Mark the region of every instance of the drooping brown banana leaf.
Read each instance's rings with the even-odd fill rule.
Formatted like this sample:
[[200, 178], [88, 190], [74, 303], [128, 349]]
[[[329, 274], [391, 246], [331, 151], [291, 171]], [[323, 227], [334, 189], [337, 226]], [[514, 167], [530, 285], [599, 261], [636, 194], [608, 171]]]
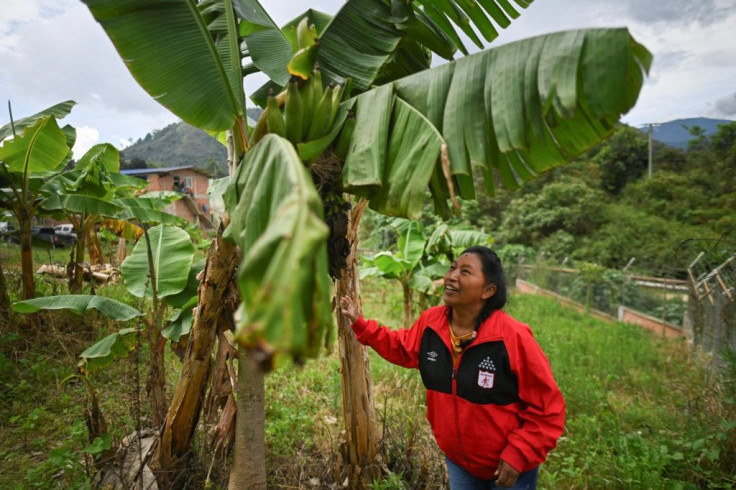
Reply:
[[326, 239], [329, 231], [324, 223], [322, 205], [311, 179], [289, 140], [268, 134], [246, 155], [224, 196], [231, 219], [223, 237], [238, 244], [244, 255], [238, 274], [238, 283], [243, 301], [240, 311], [240, 324], [237, 336], [240, 343], [268, 353], [276, 351], [286, 352], [297, 358], [316, 356], [322, 343], [330, 343], [332, 321], [330, 303], [330, 286], [327, 265]]
[[[385, 214], [418, 217], [422, 201], [417, 199], [429, 185], [441, 213], [447, 214], [448, 183], [442, 173], [440, 153], [442, 144], [446, 144], [453, 184], [460, 197], [474, 199], [473, 167], [478, 166], [486, 179], [486, 191], [492, 194], [497, 180], [511, 190], [540, 173], [571, 160], [609, 135], [620, 116], [633, 106], [651, 62], [651, 54], [630, 36], [626, 29], [591, 29], [556, 33], [524, 40], [476, 54], [369, 91], [357, 97], [356, 127], [343, 173], [343, 184], [348, 191], [371, 198], [371, 207]], [[393, 136], [404, 129], [397, 126], [398, 113], [407, 111], [408, 106], [416, 115], [405, 120], [413, 126], [411, 138]], [[395, 186], [394, 175], [410, 175], [414, 177]], [[426, 141], [426, 145], [417, 145], [416, 141]]]

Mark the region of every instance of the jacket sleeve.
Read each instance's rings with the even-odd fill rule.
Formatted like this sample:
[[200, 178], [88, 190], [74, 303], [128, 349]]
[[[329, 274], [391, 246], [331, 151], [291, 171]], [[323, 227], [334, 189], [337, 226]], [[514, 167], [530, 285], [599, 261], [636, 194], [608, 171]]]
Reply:
[[532, 333], [528, 326], [522, 324], [516, 334], [510, 335], [515, 339], [510, 344], [512, 369], [518, 377], [520, 399], [523, 406], [519, 414], [521, 425], [509, 434], [507, 445], [500, 457], [520, 472], [529, 470], [545, 461], [547, 455], [556, 445], [558, 439], [564, 431], [565, 415], [565, 401], [553, 377], [548, 359], [533, 337]]
[[418, 368], [418, 356], [423, 326], [423, 314], [410, 329], [393, 330], [385, 326], [381, 326], [374, 320], [366, 320], [362, 316], [352, 324], [352, 328], [359, 342], [372, 348], [382, 357], [392, 363], [403, 367]]

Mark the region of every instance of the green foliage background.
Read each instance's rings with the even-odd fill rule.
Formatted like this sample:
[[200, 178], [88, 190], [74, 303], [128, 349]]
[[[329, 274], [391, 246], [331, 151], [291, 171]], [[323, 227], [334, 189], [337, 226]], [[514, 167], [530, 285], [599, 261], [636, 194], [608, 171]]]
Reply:
[[732, 253], [736, 235], [736, 122], [721, 126], [715, 135], [685, 152], [654, 142], [652, 178], [647, 177], [647, 134], [624, 125], [609, 139], [569, 166], [554, 170], [510, 193], [500, 189], [493, 198], [480, 196], [477, 204], [464, 209], [464, 216], [469, 222], [490, 232], [498, 249], [513, 245], [527, 247], [536, 258], [559, 263], [565, 259], [596, 263], [602, 266], [621, 269], [635, 256], [634, 271], [655, 275], [678, 275], [691, 262], [699, 250], [717, 248], [723, 253]]

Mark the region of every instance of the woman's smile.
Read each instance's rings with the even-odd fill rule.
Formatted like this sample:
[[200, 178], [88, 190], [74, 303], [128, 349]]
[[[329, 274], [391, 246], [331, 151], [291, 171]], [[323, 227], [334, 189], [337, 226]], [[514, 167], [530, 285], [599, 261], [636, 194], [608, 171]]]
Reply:
[[464, 254], [452, 262], [444, 278], [444, 291], [443, 300], [449, 306], [454, 307], [462, 305], [481, 305], [489, 295], [485, 277], [483, 271], [481, 262], [476, 254]]

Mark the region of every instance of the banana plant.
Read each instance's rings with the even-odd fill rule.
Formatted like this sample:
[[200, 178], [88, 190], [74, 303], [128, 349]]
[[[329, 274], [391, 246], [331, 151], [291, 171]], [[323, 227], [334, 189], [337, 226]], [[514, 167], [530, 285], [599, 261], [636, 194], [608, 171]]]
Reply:
[[[547, 170], [566, 163], [610, 134], [617, 119], [634, 105], [652, 56], [623, 29], [595, 29], [552, 34], [513, 43], [430, 68], [433, 54], [452, 60], [458, 50], [467, 54], [458, 29], [480, 47], [516, 18], [530, 1], [421, 1], [347, 0], [334, 17], [309, 10], [281, 29], [256, 0], [144, 1], [84, 0], [142, 87], [183, 120], [213, 133], [228, 131], [229, 162], [233, 171], [245, 152], [255, 152], [262, 143], [284, 155], [283, 141], [291, 145], [310, 176], [299, 195], [306, 196], [313, 185], [321, 197], [324, 219], [331, 229], [327, 248], [338, 294], [355, 294], [354, 230], [365, 202], [381, 213], [417, 218], [427, 188], [439, 213], [447, 216], [457, 197], [474, 198], [473, 166], [486, 177], [485, 193], [500, 185], [513, 188]], [[256, 264], [253, 280], [239, 277], [241, 294], [268, 286], [280, 258], [303, 256], [306, 263], [316, 264], [324, 250], [313, 242], [318, 224], [303, 214], [303, 226], [293, 227], [293, 214], [275, 214], [256, 201], [242, 206], [239, 199], [280, 196], [282, 187], [298, 182], [290, 178], [286, 184], [249, 171], [246, 177], [258, 182], [232, 184], [254, 192], [233, 191], [230, 204], [247, 208], [257, 226], [230, 233], [229, 238], [258, 242], [249, 233], [283, 230], [280, 247], [244, 249], [242, 264]], [[349, 480], [354, 486], [378, 476], [372, 403], [362, 351], [347, 333], [340, 343], [347, 346], [342, 356], [347, 443], [346, 460]], [[298, 357], [314, 350], [298, 351], [297, 347], [322, 342], [309, 332], [327, 333], [328, 329], [309, 329], [305, 322], [308, 342], [271, 345], [272, 333], [289, 330], [293, 314], [276, 323], [256, 323], [261, 314], [240, 314], [239, 341], [247, 350], [268, 357], [275, 347]], [[250, 135], [245, 127], [242, 77], [260, 70], [271, 79], [251, 97], [266, 109]], [[284, 294], [303, 296], [309, 291], [308, 319], [324, 308], [330, 294], [290, 288]], [[164, 429], [162, 451], [172, 454], [187, 448], [178, 443], [168, 419]], [[298, 300], [264, 293], [259, 309], [265, 316], [270, 304], [304, 305]], [[222, 297], [210, 290], [200, 296], [198, 311], [204, 312]], [[209, 265], [229, 263], [231, 249], [216, 244], [220, 253], [207, 260]], [[230, 481], [233, 487], [244, 481], [266, 482], [261, 471], [245, 477], [234, 472]], [[258, 460], [262, 448], [237, 449], [236, 460], [244, 453]], [[172, 409], [180, 416], [183, 405], [176, 394]], [[360, 206], [343, 196], [344, 191], [360, 199]], [[193, 375], [183, 373], [179, 383], [190, 383]], [[338, 311], [341, 332], [348, 330]], [[307, 207], [319, 216], [317, 202]], [[201, 317], [217, 320], [218, 312]], [[195, 319], [193, 332], [204, 325]], [[266, 171], [272, 165], [253, 165]], [[233, 468], [250, 467], [239, 462]]]
[[63, 173], [50, 181], [47, 187], [54, 192], [41, 203], [42, 208], [60, 218], [66, 219], [73, 224], [76, 235], [76, 252], [72, 261], [69, 289], [71, 293], [78, 293], [82, 291], [84, 269], [82, 265], [86, 243], [90, 244], [90, 259], [93, 255], [92, 243], [97, 243], [95, 225], [104, 218], [111, 219], [123, 212], [124, 208], [112, 201], [115, 196], [131, 195], [145, 187], [145, 181], [119, 174], [119, 151], [109, 144], [100, 144], [94, 146], [83, 155], [72, 170]]
[[[144, 234], [121, 266], [123, 279], [128, 290], [133, 296], [150, 299], [152, 305], [150, 311], [143, 320], [146, 327], [146, 337], [151, 349], [150, 370], [147, 385], [148, 392], [152, 405], [152, 417], [155, 425], [159, 426], [164, 422], [168, 406], [166, 399], [165, 368], [163, 353], [159, 346], [165, 344], [167, 338], [162, 335], [164, 327], [164, 316], [167, 304], [165, 300], [179, 295], [188, 287], [195, 250], [188, 233], [178, 227], [166, 225], [157, 225], [150, 229], [144, 225]], [[186, 301], [181, 307], [187, 307]]]
[[360, 278], [375, 277], [396, 280], [401, 284], [403, 293], [403, 326], [408, 329], [414, 321], [414, 291], [430, 296], [434, 294], [437, 288], [435, 281], [444, 276], [448, 266], [448, 261], [461, 249], [471, 245], [482, 245], [491, 242], [490, 236], [483, 232], [472, 229], [453, 229], [443, 222], [437, 225], [428, 238], [422, 222], [398, 218], [394, 218], [388, 225], [398, 234], [397, 251], [383, 251], [371, 256], [362, 257], [365, 266], [360, 269]]
[[[79, 372], [62, 380], [62, 384], [72, 378], [82, 379], [89, 393], [89, 408], [85, 410], [85, 416], [89, 429], [89, 440], [93, 443], [103, 440], [107, 441], [104, 448], [100, 448], [103, 458], [112, 457], [114, 453], [104, 416], [98, 402], [98, 396], [91, 379], [91, 375], [102, 370], [117, 358], [126, 356], [139, 345], [140, 328], [127, 326], [110, 334], [80, 354]], [[140, 316], [141, 312], [119, 301], [101, 296], [85, 295], [64, 295], [38, 298], [20, 301], [13, 304], [14, 310], [21, 313], [34, 313], [44, 310], [66, 310], [78, 315], [83, 315], [93, 309], [108, 318], [119, 322], [128, 323]]]
[[31, 246], [31, 225], [40, 208], [48, 180], [63, 171], [66, 164], [71, 159], [71, 150], [76, 138], [76, 131], [70, 126], [59, 127], [57, 120], [69, 114], [75, 104], [72, 100], [57, 104], [36, 114], [14, 121], [11, 112], [10, 116], [11, 122], [0, 129], [0, 207], [10, 210], [18, 223], [21, 252], [23, 299], [31, 299], [35, 297], [35, 286], [33, 260]]
[[[113, 320], [126, 321], [142, 315], [145, 328], [142, 332], [151, 352], [151, 367], [146, 385], [153, 405], [153, 417], [156, 424], [162, 424], [166, 414], [165, 365], [161, 348], [168, 339], [176, 343], [181, 337], [189, 334], [193, 309], [197, 304], [191, 300], [196, 296], [197, 281], [196, 277], [204, 265], [201, 261], [193, 265], [195, 253], [194, 247], [188, 234], [177, 226], [159, 225], [150, 228], [143, 222], [144, 229], [142, 237], [135, 246], [132, 253], [122, 264], [122, 277], [129, 292], [134, 296], [150, 300], [152, 305], [150, 310], [145, 314], [121, 302], [100, 296], [75, 294], [47, 297], [20, 301], [13, 304], [14, 311], [21, 313], [35, 313], [41, 310], [68, 310], [80, 315], [93, 308]], [[139, 329], [127, 328], [109, 336], [87, 349], [80, 355], [86, 362], [103, 363], [120, 354], [124, 345], [128, 351], [133, 347], [129, 340]], [[179, 310], [168, 322], [163, 321], [167, 305]]]

